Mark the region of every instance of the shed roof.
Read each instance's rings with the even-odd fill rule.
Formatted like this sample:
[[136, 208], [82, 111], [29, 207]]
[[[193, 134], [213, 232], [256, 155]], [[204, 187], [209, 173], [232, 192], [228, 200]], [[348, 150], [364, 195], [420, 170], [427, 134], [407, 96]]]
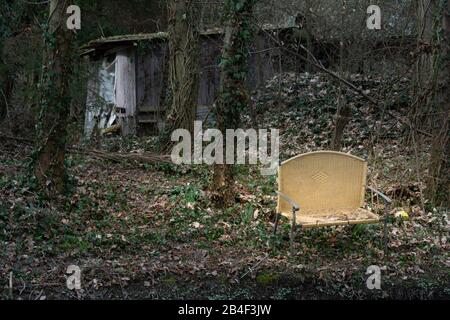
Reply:
[[[137, 42], [146, 41], [156, 41], [161, 40], [163, 41], [168, 39], [168, 32], [158, 32], [156, 33], [144, 33], [134, 34], [120, 35], [108, 37], [105, 37], [93, 40], [82, 46], [82, 55], [91, 54], [98, 50], [102, 51], [122, 46], [126, 46]], [[201, 32], [199, 36], [209, 36], [220, 35], [224, 33], [224, 28], [213, 28]], [[268, 24], [264, 24], [261, 28], [266, 31], [274, 30], [289, 29], [293, 27], [279, 26]]]

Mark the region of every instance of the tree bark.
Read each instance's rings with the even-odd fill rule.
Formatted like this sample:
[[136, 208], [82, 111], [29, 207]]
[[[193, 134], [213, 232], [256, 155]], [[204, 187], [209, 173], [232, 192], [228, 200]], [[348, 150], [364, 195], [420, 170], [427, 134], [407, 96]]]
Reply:
[[3, 59], [3, 43], [4, 39], [0, 39], [0, 122], [4, 120], [7, 116], [8, 112], [10, 99], [13, 91], [14, 82], [14, 78], [12, 74], [13, 73], [11, 69]]
[[187, 129], [192, 135], [195, 121], [198, 99], [199, 61], [198, 28], [196, 19], [198, 19], [198, 4], [193, 0], [172, 0], [168, 2], [169, 22], [169, 84], [171, 91], [170, 107], [168, 113], [166, 126], [163, 136], [163, 149], [167, 150], [171, 147], [170, 136], [171, 132], [176, 129]]
[[[247, 64], [249, 48], [252, 40], [252, 31], [251, 22], [255, 0], [227, 0], [226, 5], [226, 16], [227, 24], [221, 62], [221, 86], [217, 103], [214, 111], [217, 123], [217, 127], [225, 137], [226, 129], [237, 129], [240, 125], [240, 111], [249, 106], [249, 97], [245, 87], [245, 82], [247, 74]], [[223, 206], [230, 206], [234, 201], [234, 173], [232, 164], [216, 164], [214, 168], [212, 188], [215, 194], [215, 200], [218, 205]], [[234, 144], [234, 141], [225, 141], [223, 155], [226, 154], [225, 145]]]
[[66, 9], [73, 1], [51, 0], [49, 5], [50, 9], [48, 31], [45, 36], [46, 46], [44, 65], [44, 75], [41, 85], [42, 94], [40, 100], [40, 113], [37, 131], [37, 144], [35, 152], [34, 173], [41, 187], [54, 191], [60, 192], [64, 190], [66, 172], [64, 166], [67, 131], [66, 125], [70, 109], [71, 99], [69, 89], [74, 53], [72, 52], [73, 32], [66, 28]]
[[450, 149], [449, 136], [450, 98], [450, 1], [447, 1], [442, 13], [442, 31], [443, 35], [442, 40], [439, 44], [440, 51], [438, 55], [434, 69], [437, 74], [435, 89], [433, 108], [433, 134], [430, 158], [428, 169], [427, 189], [428, 196], [434, 204], [441, 204], [448, 207], [450, 200], [450, 190], [449, 175], [450, 177], [449, 153]]
[[[342, 88], [342, 83], [339, 83], [339, 88], [338, 107], [334, 129], [331, 144], [331, 149], [336, 151], [340, 151], [342, 146], [342, 138], [346, 127], [350, 120], [352, 115], [352, 111], [350, 106], [346, 100]], [[345, 59], [344, 40], [344, 18], [346, 15], [346, 2], [342, 0], [341, 7], [341, 16], [340, 33], [339, 68], [339, 76], [343, 78], [344, 63]]]
[[[331, 150], [340, 151], [342, 147], [342, 139], [344, 132], [345, 128], [351, 119], [351, 106], [345, 101], [339, 102], [339, 105], [333, 134], [331, 146]], [[343, 100], [345, 99], [342, 96], [338, 99]]]
[[0, 122], [6, 119], [7, 116], [9, 111], [9, 105], [11, 96], [13, 91], [14, 81], [11, 75], [6, 72], [4, 73], [6, 74], [1, 74], [0, 77]]
[[416, 94], [419, 101], [415, 110], [414, 111], [414, 123], [419, 129], [429, 125], [429, 122], [424, 114], [429, 113], [432, 103], [430, 91], [432, 86], [434, 71], [435, 56], [433, 53], [432, 47], [434, 31], [433, 23], [437, 14], [437, 0], [421, 0], [416, 2], [417, 6], [418, 31], [417, 48], [418, 55], [416, 64], [415, 83], [414, 93]]
[[[308, 57], [310, 53], [314, 55], [314, 50], [312, 40], [312, 17], [310, 9], [311, 9], [312, 5], [311, 0], [306, 0], [305, 3], [306, 10], [305, 11], [305, 29], [307, 33], [306, 49], [310, 52], [305, 54], [306, 57]], [[306, 64], [306, 72], [312, 73], [311, 72], [313, 71], [313, 67], [310, 61], [310, 59], [309, 58]]]
[[417, 2], [418, 28], [419, 35], [418, 36], [418, 45], [419, 49], [423, 50], [419, 56], [417, 68], [417, 81], [420, 88], [424, 90], [432, 75], [433, 65], [433, 57], [430, 50], [429, 51], [434, 31], [433, 24], [436, 13], [436, 0], [422, 0]]

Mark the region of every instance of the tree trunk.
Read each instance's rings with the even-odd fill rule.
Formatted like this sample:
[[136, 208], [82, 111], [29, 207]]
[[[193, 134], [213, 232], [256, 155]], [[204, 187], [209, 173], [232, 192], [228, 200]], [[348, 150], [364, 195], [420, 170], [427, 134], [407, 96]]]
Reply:
[[40, 113], [37, 131], [37, 142], [34, 165], [34, 173], [41, 187], [60, 192], [64, 189], [65, 169], [64, 164], [67, 133], [66, 125], [70, 109], [71, 99], [69, 89], [74, 53], [72, 52], [73, 32], [66, 28], [66, 9], [73, 1], [66, 1], [50, 0], [50, 6], [48, 32], [46, 36], [46, 48], [44, 64], [44, 75], [41, 86], [42, 92], [40, 103]]
[[312, 5], [311, 0], [306, 0], [305, 3], [306, 10], [305, 11], [305, 29], [307, 33], [306, 46], [306, 47], [309, 52], [304, 55], [309, 58], [306, 64], [306, 72], [311, 73], [314, 69], [310, 61], [311, 57], [310, 58], [309, 54], [315, 55], [312, 40], [312, 36], [313, 32], [312, 27], [312, 19], [311, 10], [310, 12]]
[[336, 151], [340, 151], [342, 147], [342, 139], [345, 128], [349, 122], [351, 118], [351, 110], [350, 106], [346, 101], [342, 101], [344, 98], [340, 95], [339, 100], [343, 102], [339, 103], [337, 115], [331, 145], [331, 149]]
[[417, 1], [418, 29], [419, 34], [418, 37], [418, 45], [421, 50], [423, 50], [419, 56], [417, 68], [417, 80], [419, 86], [423, 91], [431, 79], [433, 66], [433, 57], [430, 50], [429, 52], [434, 30], [433, 25], [436, 13], [436, 0], [423, 0]]
[[[215, 110], [214, 110], [217, 122], [217, 127], [225, 137], [226, 129], [237, 129], [240, 125], [240, 111], [249, 106], [249, 97], [245, 87], [245, 82], [247, 74], [247, 66], [249, 49], [252, 39], [252, 16], [255, 0], [227, 0], [225, 7], [226, 12], [225, 15], [227, 22], [221, 64], [221, 86], [218, 99]], [[216, 203], [222, 206], [228, 206], [234, 202], [234, 173], [232, 164], [216, 164], [214, 167], [212, 186], [215, 196]], [[225, 141], [225, 145], [234, 144], [234, 141]], [[224, 155], [227, 153], [224, 148]]]
[[3, 43], [4, 39], [0, 39], [0, 122], [4, 120], [7, 116], [8, 112], [10, 99], [13, 91], [14, 82], [13, 71], [7, 64], [3, 59]]
[[198, 32], [196, 19], [198, 19], [198, 4], [193, 0], [171, 0], [168, 5], [169, 19], [169, 84], [171, 91], [170, 107], [168, 113], [166, 126], [163, 136], [163, 149], [169, 149], [171, 145], [170, 140], [170, 135], [173, 130], [178, 129], [187, 129], [192, 135], [195, 120], [198, 98], [199, 61], [198, 42]]
[[[339, 88], [338, 107], [332, 140], [331, 143], [331, 149], [336, 151], [340, 151], [342, 146], [342, 139], [345, 129], [345, 128], [351, 119], [351, 108], [345, 98], [344, 93], [342, 89], [342, 84], [343, 83], [339, 82]], [[345, 59], [344, 40], [344, 18], [346, 15], [345, 9], [346, 7], [346, 2], [342, 0], [341, 9], [340, 38], [339, 69], [339, 76], [343, 78], [344, 63]]]
[[417, 48], [418, 55], [416, 64], [415, 83], [414, 92], [419, 100], [413, 114], [414, 114], [414, 123], [419, 128], [423, 128], [429, 124], [424, 114], [429, 113], [432, 106], [431, 96], [430, 91], [432, 86], [434, 71], [433, 72], [434, 67], [435, 57], [433, 53], [432, 46], [434, 32], [433, 23], [435, 20], [437, 13], [437, 0], [421, 0], [416, 2], [417, 6], [418, 31]]
[[13, 77], [9, 74], [8, 70], [5, 74], [1, 74], [0, 77], [0, 122], [4, 120], [7, 116], [9, 111], [9, 105], [11, 97], [13, 90], [14, 82]]
[[440, 51], [436, 59], [436, 64], [434, 69], [437, 74], [433, 107], [433, 134], [430, 158], [428, 170], [427, 188], [428, 197], [436, 204], [442, 204], [447, 207], [450, 202], [449, 174], [450, 176], [449, 153], [450, 147], [449, 136], [450, 98], [450, 1], [447, 1], [442, 13], [442, 24], [443, 38], [439, 45]]

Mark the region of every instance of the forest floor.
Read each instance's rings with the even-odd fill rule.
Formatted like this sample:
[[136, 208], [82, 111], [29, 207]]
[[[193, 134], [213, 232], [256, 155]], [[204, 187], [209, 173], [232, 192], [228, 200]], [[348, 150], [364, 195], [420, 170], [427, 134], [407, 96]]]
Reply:
[[[272, 234], [276, 197], [276, 176], [261, 176], [258, 166], [238, 166], [236, 186], [238, 197], [235, 205], [225, 210], [216, 209], [210, 199], [209, 185], [211, 168], [205, 165], [186, 167], [109, 162], [71, 153], [67, 160], [71, 186], [67, 193], [49, 201], [46, 195], [36, 192], [26, 173], [32, 149], [15, 141], [1, 140], [0, 148], [0, 299], [27, 299], [236, 299], [256, 298], [277, 299], [317, 299], [450, 298], [450, 263], [448, 237], [448, 210], [431, 207], [423, 196], [424, 187], [421, 182], [426, 169], [426, 154], [404, 142], [412, 137], [392, 115], [403, 116], [404, 105], [408, 103], [400, 87], [397, 93], [391, 85], [392, 105], [385, 106], [391, 116], [372, 109], [349, 92], [348, 99], [353, 107], [354, 115], [346, 131], [343, 151], [369, 159], [369, 183], [389, 194], [394, 200], [388, 227], [388, 252], [383, 253], [382, 226], [378, 224], [321, 228], [300, 231], [295, 239], [293, 255], [289, 253], [289, 225], [284, 221], [276, 237]], [[335, 86], [318, 75], [285, 75], [255, 94], [255, 108], [245, 116], [246, 123], [258, 123], [260, 127], [280, 129], [282, 160], [306, 151], [324, 149], [328, 146], [335, 107]], [[150, 149], [154, 139], [146, 138], [130, 140], [106, 139], [102, 149], [128, 152]], [[66, 288], [67, 267], [77, 265], [82, 271], [82, 290], [72, 291]], [[369, 290], [366, 285], [366, 270], [371, 264], [381, 268], [381, 290]], [[382, 206], [368, 198], [367, 204], [378, 213], [382, 213]], [[365, 79], [364, 90], [385, 90]], [[401, 209], [409, 213], [409, 219], [394, 218], [394, 213]]]

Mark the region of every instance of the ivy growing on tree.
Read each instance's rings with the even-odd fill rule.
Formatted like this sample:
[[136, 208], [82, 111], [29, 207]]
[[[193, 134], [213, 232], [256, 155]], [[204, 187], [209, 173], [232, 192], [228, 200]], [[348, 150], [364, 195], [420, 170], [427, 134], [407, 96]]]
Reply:
[[[246, 90], [245, 85], [247, 74], [249, 51], [253, 38], [254, 31], [253, 10], [257, 0], [227, 0], [223, 9], [224, 14], [223, 17], [226, 24], [225, 33], [224, 47], [220, 64], [221, 72], [221, 86], [219, 95], [214, 112], [217, 122], [217, 128], [223, 133], [228, 129], [238, 129], [241, 123], [240, 116], [241, 111], [249, 106], [250, 99]], [[229, 204], [234, 201], [234, 189], [233, 191], [234, 180], [233, 165], [217, 164], [214, 166], [213, 183], [213, 189], [216, 195], [216, 200], [219, 205]], [[233, 143], [235, 141], [225, 141], [225, 145]]]

